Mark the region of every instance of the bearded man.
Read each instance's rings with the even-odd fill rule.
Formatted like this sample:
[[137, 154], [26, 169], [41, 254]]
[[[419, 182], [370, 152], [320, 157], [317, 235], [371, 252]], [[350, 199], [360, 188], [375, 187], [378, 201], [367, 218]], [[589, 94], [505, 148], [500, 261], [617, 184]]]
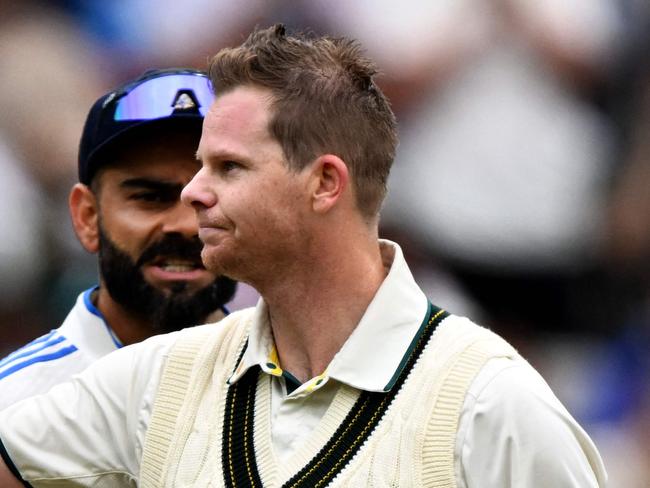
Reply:
[[201, 261], [201, 247], [194, 212], [180, 202], [180, 192], [201, 166], [195, 156], [204, 115], [214, 98], [206, 75], [200, 71], [172, 69], [150, 71], [103, 96], [91, 108], [82, 135], [79, 154], [79, 181], [71, 190], [69, 204], [74, 229], [81, 244], [89, 252], [99, 254], [99, 285], [84, 291], [60, 327], [24, 346], [0, 361], [0, 409], [26, 397], [45, 392], [79, 372], [97, 359], [123, 346], [144, 340], [148, 337], [223, 317], [228, 312], [224, 306], [234, 295], [236, 283], [205, 269]]

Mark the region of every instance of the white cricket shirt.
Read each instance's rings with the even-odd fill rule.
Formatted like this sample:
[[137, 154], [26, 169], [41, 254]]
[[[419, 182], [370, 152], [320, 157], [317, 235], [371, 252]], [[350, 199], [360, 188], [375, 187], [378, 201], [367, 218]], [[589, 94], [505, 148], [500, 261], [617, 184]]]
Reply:
[[123, 346], [90, 299], [95, 287], [81, 293], [61, 326], [38, 338], [0, 360], [0, 410], [24, 398], [49, 391], [52, 386], [68, 380], [75, 374], [80, 372], [97, 359]]
[[[142, 448], [154, 398], [166, 357], [176, 338], [176, 333], [154, 337], [142, 343], [123, 348], [97, 361], [71, 382], [54, 387], [48, 395], [26, 400], [0, 413], [0, 438], [14, 465], [33, 486], [58, 486], [51, 481], [57, 477], [64, 487], [73, 477], [79, 486], [91, 486], [99, 481], [115, 486], [137, 486]], [[495, 359], [488, 362], [470, 386], [462, 409], [456, 441], [455, 465], [456, 477], [461, 488], [548, 487], [563, 488], [604, 486], [606, 476], [602, 462], [594, 444], [561, 404], [535, 370], [524, 360]], [[268, 315], [263, 300], [258, 303], [249, 347], [230, 381], [236, 381], [245, 368], [258, 364], [276, 379], [273, 397], [273, 446], [281, 459], [303, 442], [318, 422], [331, 399], [331, 388], [340, 381], [358, 388], [383, 389], [392, 379], [426, 312], [426, 298], [414, 281], [397, 245], [382, 240], [383, 260], [390, 271], [357, 327], [325, 372], [286, 395], [284, 379], [268, 362], [273, 346], [268, 337]]]

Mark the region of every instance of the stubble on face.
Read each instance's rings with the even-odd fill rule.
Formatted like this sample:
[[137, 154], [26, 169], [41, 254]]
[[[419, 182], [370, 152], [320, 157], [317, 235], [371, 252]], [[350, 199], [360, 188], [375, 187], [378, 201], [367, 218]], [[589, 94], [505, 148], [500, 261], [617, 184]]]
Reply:
[[247, 222], [239, 226], [235, 224], [217, 244], [205, 245], [201, 253], [201, 257], [206, 269], [216, 274], [227, 276], [234, 280], [245, 282], [259, 290], [270, 279], [277, 279], [292, 269], [298, 262], [296, 257], [304, 253], [308, 240], [308, 233], [302, 232], [304, 228], [300, 214], [289, 215], [277, 207], [272, 210], [262, 211], [251, 210], [252, 221], [260, 224]]
[[[211, 170], [206, 172], [201, 185], [213, 188], [215, 203], [198, 205], [199, 223], [206, 228], [202, 236], [204, 243], [202, 258], [206, 268], [213, 272], [246, 282], [259, 289], [261, 283], [287, 271], [296, 261], [297, 252], [305, 238], [303, 221], [306, 201], [304, 183], [301, 173], [289, 170], [281, 145], [273, 138], [268, 129], [271, 116], [268, 91], [249, 87], [240, 87], [217, 98], [206, 116], [198, 153]], [[241, 168], [236, 169], [234, 175], [208, 176], [213, 172], [218, 174], [224, 159], [241, 162]]]

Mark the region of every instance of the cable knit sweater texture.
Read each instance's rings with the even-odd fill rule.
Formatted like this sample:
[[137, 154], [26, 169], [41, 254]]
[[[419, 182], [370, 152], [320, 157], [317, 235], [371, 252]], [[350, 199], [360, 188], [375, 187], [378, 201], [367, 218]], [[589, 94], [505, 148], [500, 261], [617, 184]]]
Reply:
[[[440, 323], [412, 368], [397, 394], [364, 443], [353, 447], [356, 451], [349, 462], [336, 466], [332, 479], [321, 486], [340, 487], [390, 486], [397, 487], [455, 487], [454, 450], [459, 417], [468, 387], [484, 364], [493, 357], [515, 357], [518, 353], [500, 337], [466, 319], [450, 315]], [[232, 314], [222, 321], [219, 327], [202, 326], [185, 330], [168, 357], [157, 395], [145, 442], [139, 484], [144, 488], [177, 487], [225, 487], [224, 473], [235, 468], [223, 465], [222, 450], [224, 443], [224, 416], [229, 385], [227, 381], [235, 367], [245, 344], [252, 316], [250, 309]], [[296, 473], [311, 462], [317, 465], [320, 450], [333, 436], [355, 404], [361, 392], [346, 385], [341, 385], [332, 403], [312, 435], [286, 463], [280, 463], [274, 456], [271, 438], [271, 378], [261, 373], [257, 382], [254, 410], [254, 464], [249, 456], [245, 457], [246, 470], [255, 464], [264, 487], [292, 486]]]

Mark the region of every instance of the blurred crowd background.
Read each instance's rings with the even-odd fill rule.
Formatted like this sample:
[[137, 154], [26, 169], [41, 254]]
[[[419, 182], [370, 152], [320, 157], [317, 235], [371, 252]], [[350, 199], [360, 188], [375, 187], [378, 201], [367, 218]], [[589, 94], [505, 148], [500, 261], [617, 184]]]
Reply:
[[613, 487], [650, 487], [650, 187], [650, 3], [645, 0], [451, 0], [398, 2], [385, 0], [115, 0], [111, 1], [71, 0], [0, 0], [0, 356], [43, 332], [58, 327], [80, 291], [96, 282], [96, 258], [83, 253], [72, 232], [67, 210], [67, 193], [76, 179], [77, 146], [84, 118], [92, 102], [106, 90], [153, 67], [205, 67], [208, 57], [224, 46], [238, 44], [254, 26], [282, 22], [290, 29], [357, 37], [382, 69], [379, 83], [391, 100], [399, 121], [401, 141], [382, 222], [382, 235], [400, 241], [415, 274], [434, 303], [486, 325], [508, 338], [542, 373], [564, 403], [592, 435], [604, 456]]

